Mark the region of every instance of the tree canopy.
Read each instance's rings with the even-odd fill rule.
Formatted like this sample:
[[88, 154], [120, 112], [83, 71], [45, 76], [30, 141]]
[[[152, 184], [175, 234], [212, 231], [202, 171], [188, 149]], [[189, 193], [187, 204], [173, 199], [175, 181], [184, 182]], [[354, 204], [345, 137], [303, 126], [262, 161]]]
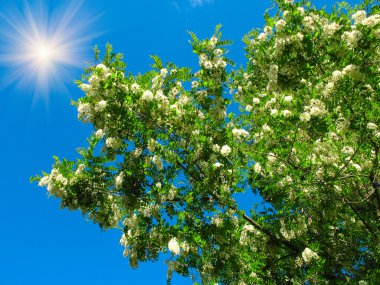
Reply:
[[[330, 13], [315, 8], [308, 1], [277, 0], [275, 8], [265, 13], [266, 27], [249, 32], [244, 38], [247, 62], [244, 67], [232, 69], [226, 66], [232, 63], [226, 56], [229, 41], [222, 39], [219, 25], [211, 38], [202, 40], [190, 32], [193, 51], [199, 57], [199, 70], [193, 71], [186, 67], [178, 67], [173, 63], [163, 64], [158, 56], [153, 56], [152, 71], [134, 76], [126, 72], [121, 54], [115, 54], [109, 44], [100, 63], [88, 68], [78, 85], [86, 94], [75, 103], [78, 109], [78, 119], [95, 127], [86, 147], [79, 149], [80, 158], [74, 161], [56, 159], [51, 172], [32, 178], [47, 189], [50, 195], [60, 198], [62, 208], [77, 209], [103, 229], [118, 228], [122, 231], [120, 242], [132, 267], [136, 268], [140, 262], [157, 260], [161, 252], [166, 253], [169, 283], [174, 272], [192, 278], [196, 284], [347, 284], [373, 284], [380, 281], [380, 193], [379, 149], [380, 145], [380, 24], [379, 3], [367, 0], [354, 8], [343, 2], [336, 5]], [[266, 201], [249, 212], [242, 211], [233, 194], [251, 190]], [[238, 104], [239, 112], [230, 111], [231, 104]], [[95, 58], [99, 61], [99, 50], [95, 49]]]

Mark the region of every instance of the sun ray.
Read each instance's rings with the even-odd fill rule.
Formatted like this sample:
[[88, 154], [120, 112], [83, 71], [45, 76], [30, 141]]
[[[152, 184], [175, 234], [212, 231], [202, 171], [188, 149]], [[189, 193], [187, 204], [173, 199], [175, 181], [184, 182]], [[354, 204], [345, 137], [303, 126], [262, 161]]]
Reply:
[[13, 85], [28, 89], [32, 87], [32, 93], [40, 95], [48, 95], [52, 88], [59, 89], [72, 82], [74, 78], [70, 78], [70, 70], [83, 67], [90, 49], [91, 41], [96, 35], [89, 33], [89, 26], [97, 17], [84, 15], [82, 7], [84, 1], [73, 1], [64, 7], [55, 7], [50, 12], [41, 0], [31, 7], [26, 0], [22, 8], [15, 8], [0, 12], [0, 64], [9, 71], [1, 82], [3, 86]]

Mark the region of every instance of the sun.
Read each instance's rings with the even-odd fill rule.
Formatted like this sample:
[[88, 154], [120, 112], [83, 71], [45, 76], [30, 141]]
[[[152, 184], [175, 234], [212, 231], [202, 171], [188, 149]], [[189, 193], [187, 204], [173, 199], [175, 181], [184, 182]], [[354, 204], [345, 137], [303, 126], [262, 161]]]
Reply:
[[[89, 15], [85, 15], [81, 8], [83, 1], [62, 1], [65, 6], [47, 7], [45, 1], [35, 2], [35, 6], [30, 6], [26, 1], [22, 8], [7, 9], [6, 12], [0, 10], [0, 65], [9, 70], [8, 74], [3, 80], [2, 85], [16, 85], [26, 89], [33, 88], [33, 92], [44, 95], [49, 94], [52, 88], [57, 89], [73, 82], [73, 69], [83, 69], [91, 44], [91, 40], [96, 36], [89, 33], [89, 26], [92, 22]], [[91, 19], [97, 18], [92, 15]]]
[[42, 62], [46, 62], [50, 61], [50, 60], [53, 56], [51, 47], [46, 44], [43, 44], [36, 46], [36, 52], [35, 54], [38, 59]]

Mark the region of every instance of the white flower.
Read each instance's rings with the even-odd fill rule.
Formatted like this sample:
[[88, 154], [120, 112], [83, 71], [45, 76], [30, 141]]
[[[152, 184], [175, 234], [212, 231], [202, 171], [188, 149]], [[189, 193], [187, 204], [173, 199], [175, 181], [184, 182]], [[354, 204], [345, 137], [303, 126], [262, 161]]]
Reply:
[[247, 105], [245, 109], [247, 112], [251, 112], [253, 108], [252, 105]]
[[374, 15], [373, 15], [363, 20], [362, 23], [363, 25], [371, 28], [378, 24], [380, 21], [380, 15], [378, 14]]
[[85, 103], [79, 102], [78, 109], [78, 118], [82, 118], [89, 115], [91, 111], [91, 108], [89, 104], [87, 103]]
[[216, 162], [216, 164], [215, 162], [213, 166], [216, 168], [218, 168], [224, 165], [219, 162]]
[[352, 18], [355, 22], [355, 24], [360, 24], [365, 18], [366, 20], [366, 12], [364, 10], [360, 10], [358, 11], [352, 15]]
[[291, 96], [286, 96], [283, 98], [284, 102], [291, 102], [293, 99], [293, 97]]
[[101, 139], [104, 135], [104, 133], [102, 129], [100, 129], [95, 132], [95, 137], [99, 139]]
[[80, 84], [79, 87], [82, 91], [87, 92], [91, 90], [91, 85], [89, 84]]
[[117, 189], [121, 188], [124, 178], [123, 176], [124, 176], [123, 172], [120, 172], [119, 175], [116, 176], [115, 181], [115, 185]]
[[272, 99], [266, 102], [265, 107], [266, 108], [268, 109], [270, 107], [274, 104], [276, 103], [276, 98], [272, 98]]
[[175, 255], [178, 255], [180, 252], [180, 247], [178, 242], [176, 238], [173, 238], [169, 241], [168, 246], [169, 250]]
[[264, 41], [266, 39], [267, 35], [266, 33], [260, 33], [258, 36], [258, 40], [260, 41]]
[[262, 173], [262, 167], [261, 166], [257, 161], [254, 165], [254, 171], [257, 173]]
[[362, 167], [358, 164], [352, 164], [353, 167], [359, 172], [363, 171], [362, 170]]
[[341, 26], [338, 24], [334, 22], [333, 23], [324, 25], [323, 28], [325, 34], [327, 38], [328, 38], [334, 35], [335, 32], [340, 29]]
[[122, 237], [120, 239], [120, 244], [121, 246], [125, 246], [125, 248], [128, 244], [127, 239], [125, 233], [123, 233]]
[[310, 120], [311, 118], [311, 117], [310, 113], [306, 112], [302, 113], [300, 116], [300, 120], [306, 122]]
[[58, 174], [55, 179], [56, 179], [57, 182], [63, 184], [65, 186], [66, 186], [68, 182], [67, 178], [65, 178], [62, 174]]
[[276, 109], [271, 109], [270, 115], [274, 116], [278, 115], [278, 110]]
[[305, 16], [302, 20], [303, 25], [304, 25], [307, 30], [314, 30], [315, 23], [313, 17], [309, 16]]
[[213, 67], [213, 65], [211, 61], [207, 60], [203, 63], [204, 68], [207, 69], [212, 69]]
[[341, 35], [342, 40], [346, 42], [348, 48], [350, 49], [355, 48], [358, 42], [361, 38], [362, 37], [362, 33], [361, 32], [357, 30], [350, 31], [352, 32], [345, 31], [342, 36]]
[[132, 93], [136, 94], [136, 93], [140, 91], [140, 86], [136, 83], [134, 83], [131, 85], [131, 89]]
[[257, 278], [258, 277], [256, 273], [254, 272], [253, 271], [250, 275], [251, 278]]
[[79, 164], [77, 167], [76, 171], [75, 172], [76, 176], [77, 175], [81, 173], [83, 173], [84, 169], [85, 171], [86, 166], [83, 164]]
[[351, 64], [349, 65], [347, 65], [342, 71], [342, 75], [347, 76], [345, 75], [350, 76], [355, 80], [360, 80], [362, 79], [364, 75], [361, 72], [359, 67], [355, 65]]
[[221, 149], [220, 151], [223, 156], [227, 156], [231, 153], [231, 149], [228, 145], [224, 145]]
[[152, 159], [152, 162], [156, 165], [159, 170], [162, 170], [163, 168], [162, 160], [161, 159], [158, 155], [154, 155]]
[[258, 98], [253, 98], [252, 102], [254, 102], [252, 103], [256, 105], [260, 103], [260, 99]]
[[157, 91], [154, 98], [158, 101], [165, 104], [169, 102], [168, 101], [166, 97], [161, 89], [157, 90]]
[[302, 253], [302, 257], [305, 263], [309, 263], [313, 258], [318, 258], [318, 256], [315, 252], [310, 249], [306, 247]]
[[39, 187], [43, 187], [48, 185], [50, 181], [50, 177], [49, 176], [45, 176], [41, 178], [38, 184]]
[[310, 109], [310, 115], [313, 116], [318, 116], [322, 114], [323, 112], [323, 110], [317, 106], [312, 106]]
[[303, 15], [305, 11], [303, 7], [298, 7], [297, 9], [300, 14]]
[[272, 27], [268, 26], [266, 26], [264, 27], [264, 31], [266, 34], [270, 34], [272, 31]]
[[192, 88], [197, 88], [199, 85], [198, 81], [192, 81], [192, 85], [191, 83]]
[[271, 66], [270, 64], [269, 74], [269, 76], [268, 74], [270, 80], [277, 80], [279, 68], [278, 65], [274, 64], [272, 64]]
[[234, 128], [232, 131], [233, 135], [239, 139], [241, 139], [243, 137], [248, 137], [249, 135], [249, 134], [246, 130], [242, 129], [238, 129]]
[[293, 4], [294, 2], [294, 0], [284, 0], [285, 3], [289, 4]]
[[154, 97], [152, 92], [149, 90], [145, 90], [147, 91], [144, 91], [142, 96], [141, 99], [141, 100], [149, 102], [153, 100]]
[[266, 124], [264, 124], [262, 128], [264, 132], [270, 132], [271, 130], [271, 128]]
[[91, 85], [96, 85], [100, 82], [100, 78], [95, 74], [94, 74], [88, 79], [90, 80], [88, 80]]
[[166, 68], [162, 68], [160, 71], [161, 76], [164, 77], [167, 75], [168, 71]]
[[253, 225], [244, 225], [243, 227], [243, 231], [254, 233], [255, 231], [255, 229]]
[[334, 82], [338, 80], [342, 77], [342, 72], [338, 70], [335, 70], [332, 74], [332, 78]]
[[223, 59], [219, 58], [217, 58], [215, 62], [215, 67], [224, 68], [228, 65], [227, 64]]
[[211, 47], [214, 47], [218, 41], [218, 39], [217, 38], [213, 36], [212, 38], [211, 36], [210, 43]]
[[267, 159], [268, 157], [268, 162], [270, 163], [274, 163], [276, 161], [276, 157], [275, 154], [274, 154], [271, 152], [269, 153]]
[[217, 153], [220, 151], [220, 146], [218, 144], [214, 144], [212, 147], [212, 150]]
[[377, 125], [374, 123], [371, 122], [367, 123], [367, 128], [370, 130], [376, 130], [377, 129]]
[[212, 224], [216, 225], [218, 227], [223, 223], [223, 219], [219, 217], [212, 217], [211, 222], [212, 220]]
[[106, 146], [110, 148], [118, 148], [120, 145], [120, 140], [118, 138], [110, 137], [106, 139]]
[[348, 155], [352, 155], [354, 154], [354, 150], [353, 148], [348, 146], [344, 146], [342, 150], [342, 153]]
[[286, 23], [283, 19], [281, 19], [277, 21], [275, 25], [277, 30], [280, 31], [285, 27]]
[[99, 112], [103, 111], [106, 107], [107, 106], [107, 102], [104, 100], [102, 100], [98, 102], [95, 107], [95, 110]]
[[102, 73], [106, 73], [108, 72], [108, 68], [103, 64], [98, 64], [96, 67], [96, 69], [101, 71]]
[[283, 116], [286, 117], [290, 116], [292, 114], [291, 111], [287, 110], [283, 110], [282, 113]]
[[221, 56], [223, 52], [222, 49], [215, 49], [214, 52], [215, 56]]

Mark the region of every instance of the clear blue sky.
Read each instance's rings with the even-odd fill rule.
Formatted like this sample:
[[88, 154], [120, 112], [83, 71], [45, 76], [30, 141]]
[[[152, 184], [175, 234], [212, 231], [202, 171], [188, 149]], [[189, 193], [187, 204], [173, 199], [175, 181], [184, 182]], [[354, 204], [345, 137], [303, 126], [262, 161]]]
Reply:
[[[50, 171], [54, 155], [71, 159], [76, 158], [76, 147], [86, 146], [86, 138], [91, 132], [91, 127], [76, 120], [77, 110], [69, 104], [83, 95], [72, 81], [80, 78], [82, 68], [70, 68], [62, 78], [66, 87], [53, 80], [47, 97], [33, 91], [33, 84], [18, 85], [18, 80], [8, 85], [5, 79], [16, 67], [12, 64], [0, 62], [0, 148], [1, 152], [0, 181], [0, 285], [36, 284], [40, 285], [133, 284], [166, 284], [166, 267], [161, 260], [155, 263], [141, 264], [137, 270], [129, 269], [128, 260], [122, 256], [123, 249], [119, 245], [120, 231], [101, 232], [98, 226], [84, 220], [80, 213], [59, 209], [59, 201], [47, 197], [46, 190], [29, 183], [29, 177], [39, 173], [43, 170]], [[76, 60], [83, 68], [85, 60], [90, 60], [92, 55], [91, 47], [96, 43], [102, 49], [107, 41], [112, 43], [116, 51], [124, 53], [128, 71], [135, 73], [148, 70], [151, 61], [148, 55], [157, 53], [163, 60], [196, 68], [197, 60], [188, 43], [189, 37], [186, 31], [193, 31], [202, 38], [210, 36], [216, 24], [222, 23], [224, 37], [233, 40], [234, 44], [230, 49], [230, 57], [239, 65], [244, 63], [242, 36], [251, 29], [263, 25], [263, 12], [270, 4], [270, 0], [217, 0], [211, 1], [193, 0], [86, 0], [77, 14], [77, 20], [83, 19], [90, 24], [81, 28], [82, 48]], [[65, 0], [40, 1], [50, 18], [59, 18], [70, 2]], [[0, 13], [10, 16], [24, 8], [23, 0], [0, 0]], [[14, 48], [1, 35], [0, 50]], [[0, 17], [0, 32], [14, 32], [5, 23]], [[188, 281], [177, 276], [173, 280], [173, 284], [192, 284]], [[315, 0], [317, 6], [330, 5], [335, 1]], [[30, 70], [18, 69], [21, 74], [31, 74]], [[38, 1], [28, 1], [32, 6]], [[354, 4], [360, 1], [347, 1]], [[14, 21], [19, 21], [15, 15]]]

